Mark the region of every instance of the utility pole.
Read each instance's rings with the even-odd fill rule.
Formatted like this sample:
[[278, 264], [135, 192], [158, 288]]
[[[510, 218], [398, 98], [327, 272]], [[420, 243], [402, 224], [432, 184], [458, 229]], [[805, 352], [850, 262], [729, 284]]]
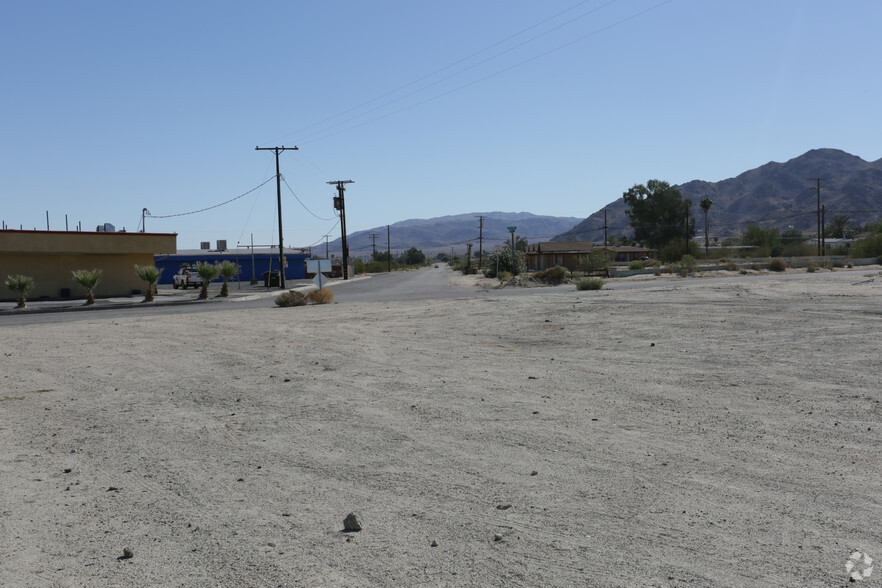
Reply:
[[604, 247], [607, 247], [608, 240], [607, 231], [608, 227], [607, 226], [607, 209], [603, 209], [604, 217]]
[[822, 205], [821, 210], [821, 225], [822, 229], [821, 246], [823, 253], [826, 257], [826, 249], [825, 230], [826, 230], [825, 223], [826, 225], [825, 216], [825, 205]]
[[282, 207], [281, 200], [281, 190], [280, 185], [281, 181], [281, 177], [279, 165], [279, 153], [288, 150], [298, 150], [298, 147], [287, 148], [283, 146], [281, 147], [269, 147], [263, 148], [256, 146], [255, 150], [270, 150], [275, 152], [277, 188], [278, 217], [279, 237], [279, 252], [280, 276], [279, 287], [285, 290], [285, 267], [283, 233]]
[[511, 240], [512, 272], [512, 276], [514, 276], [518, 273], [516, 272], [515, 251], [515, 232], [517, 228], [515, 225], [507, 227], [511, 234]]
[[477, 216], [479, 219], [479, 262], [478, 267], [481, 268], [482, 266], [482, 259], [483, 227], [483, 222], [486, 217], [484, 216]]
[[825, 178], [810, 178], [817, 182], [817, 224], [818, 228], [817, 233], [817, 252], [818, 256], [822, 256], [822, 229], [821, 206], [821, 182]]
[[390, 229], [390, 225], [387, 225], [387, 268], [389, 273], [391, 273], [391, 252]]
[[150, 214], [148, 209], [145, 207], [146, 208], [142, 208], [142, 215], [141, 224], [142, 228], [141, 232], [146, 234], [145, 215]]
[[376, 258], [376, 239], [379, 235], [376, 233], [370, 233], [369, 236], [371, 238], [372, 242], [372, 255], [375, 260]]
[[338, 196], [334, 197], [334, 208], [340, 212], [342, 239], [342, 249], [343, 277], [344, 281], [348, 279], [348, 251], [346, 227], [345, 212], [345, 202], [344, 198], [345, 184], [354, 183], [353, 180], [339, 181], [329, 181], [328, 184], [332, 185], [336, 185], [338, 192]]
[[326, 258], [329, 259], [330, 259], [329, 252], [329, 244], [328, 239], [330, 235], [329, 234], [325, 234], [324, 237], [326, 241]]

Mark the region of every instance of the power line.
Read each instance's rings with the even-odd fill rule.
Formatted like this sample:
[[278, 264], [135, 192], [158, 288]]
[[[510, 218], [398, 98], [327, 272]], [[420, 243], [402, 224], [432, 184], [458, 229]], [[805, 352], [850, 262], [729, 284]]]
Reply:
[[334, 220], [334, 218], [326, 218], [320, 217], [311, 211], [299, 198], [287, 182], [283, 175], [282, 180], [288, 188], [291, 193], [304, 210], [305, 210], [314, 217], [319, 220], [328, 221]]
[[[674, 1], [675, 0], [664, 0], [654, 5], [570, 41], [479, 78], [399, 109], [333, 132], [328, 132], [334, 128], [339, 127], [380, 109], [400, 101], [472, 69], [559, 28], [582, 17], [597, 11], [615, 1], [611, 0], [597, 9], [573, 19], [549, 31], [521, 43], [512, 48], [502, 52], [403, 96], [387, 102], [360, 114], [338, 123], [329, 126], [324, 129], [300, 139], [301, 144], [309, 143], [325, 139], [336, 135], [392, 116], [412, 109], [502, 74], [597, 35], [635, 19]], [[336, 115], [324, 120], [332, 120], [342, 115]], [[360, 107], [355, 107], [344, 112], [349, 112]], [[394, 94], [397, 90], [386, 94]], [[421, 79], [435, 75], [431, 74]]]
[[148, 211], [144, 214], [152, 218], [169, 218], [188, 215], [195, 214], [223, 206], [241, 198], [255, 191], [273, 179], [275, 177], [270, 177], [262, 183], [254, 188], [236, 197], [221, 203], [194, 211], [165, 215], [153, 215]]

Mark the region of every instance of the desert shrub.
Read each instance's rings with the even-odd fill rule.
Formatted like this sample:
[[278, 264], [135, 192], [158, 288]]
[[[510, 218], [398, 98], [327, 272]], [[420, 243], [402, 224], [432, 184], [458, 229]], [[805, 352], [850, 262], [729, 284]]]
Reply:
[[684, 269], [686, 273], [694, 273], [697, 268], [697, 260], [695, 256], [690, 254], [684, 254], [680, 260], [681, 272], [682, 274]]
[[314, 304], [330, 304], [333, 300], [333, 292], [327, 288], [321, 288], [321, 289], [309, 291], [306, 296], [306, 300]]
[[635, 261], [631, 261], [628, 266], [629, 271], [630, 270], [641, 270], [645, 269], [645, 265], [642, 261], [636, 260]]
[[819, 268], [818, 264], [814, 263], [815, 262], [811, 262], [807, 264], [806, 269], [807, 272], [812, 273], [816, 272]]
[[275, 304], [281, 307], [303, 306], [307, 304], [306, 297], [300, 292], [292, 290], [291, 291], [285, 292], [281, 294], [274, 299]]
[[726, 264], [728, 261], [729, 260], [725, 257], [722, 257], [717, 261], [721, 264]]
[[761, 269], [759, 265], [757, 264], [753, 264], [751, 267], [751, 269], [755, 271], [759, 271]]
[[846, 266], [848, 268], [853, 268], [854, 266], [852, 262], [848, 262]]
[[539, 271], [533, 274], [533, 278], [539, 280], [551, 283], [559, 283], [571, 277], [570, 271], [566, 268], [562, 266], [555, 266], [555, 267]]
[[825, 259], [822, 264], [823, 269], [827, 269], [832, 271], [833, 267], [832, 263], [829, 259]]
[[770, 271], [781, 272], [785, 271], [787, 267], [787, 262], [780, 258], [772, 258], [768, 264], [768, 268]]
[[577, 290], [601, 290], [605, 282], [602, 279], [594, 277], [587, 277], [579, 280], [576, 285]]
[[738, 271], [739, 267], [737, 263], [733, 262], [728, 262], [726, 265], [726, 269], [730, 271]]
[[740, 274], [744, 275], [748, 274], [748, 270], [744, 268], [741, 268], [739, 271]]
[[503, 271], [496, 274], [496, 276], [500, 281], [505, 282], [510, 281], [512, 278], [511, 272]]
[[836, 260], [833, 264], [834, 267], [837, 268], [843, 268], [845, 267], [845, 263], [841, 260]]

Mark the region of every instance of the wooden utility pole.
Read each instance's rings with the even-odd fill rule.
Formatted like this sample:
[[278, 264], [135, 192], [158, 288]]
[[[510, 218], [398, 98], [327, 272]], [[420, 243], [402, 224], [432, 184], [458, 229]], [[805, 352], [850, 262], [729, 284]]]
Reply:
[[822, 256], [822, 228], [821, 207], [821, 182], [825, 178], [810, 178], [817, 182], [817, 228], [818, 226], [817, 235], [817, 252], [818, 256]]
[[380, 235], [376, 233], [370, 233], [369, 236], [371, 238], [372, 242], [372, 255], [375, 260], [376, 258], [376, 238]]
[[392, 273], [391, 272], [392, 267], [391, 252], [390, 229], [390, 225], [387, 225], [387, 264], [388, 272]]
[[482, 248], [483, 240], [483, 222], [486, 217], [484, 216], [477, 216], [479, 219], [479, 260], [478, 267], [482, 269], [482, 254], [483, 246]]
[[288, 150], [299, 150], [296, 146], [289, 148], [283, 147], [267, 147], [263, 148], [256, 146], [255, 150], [269, 150], [275, 152], [277, 188], [278, 221], [279, 237], [279, 250], [280, 276], [279, 287], [285, 290], [285, 262], [284, 253], [283, 230], [281, 195], [281, 191], [280, 187], [281, 179], [279, 163], [279, 153]]
[[340, 212], [342, 239], [342, 249], [343, 277], [344, 281], [348, 279], [348, 251], [345, 212], [345, 202], [344, 198], [345, 184], [354, 183], [352, 180], [341, 181], [329, 181], [328, 184], [332, 185], [336, 185], [338, 192], [338, 196], [334, 197], [334, 208]]
[[607, 247], [608, 241], [608, 235], [607, 230], [608, 232], [607, 221], [607, 209], [603, 209], [604, 217], [604, 247]]

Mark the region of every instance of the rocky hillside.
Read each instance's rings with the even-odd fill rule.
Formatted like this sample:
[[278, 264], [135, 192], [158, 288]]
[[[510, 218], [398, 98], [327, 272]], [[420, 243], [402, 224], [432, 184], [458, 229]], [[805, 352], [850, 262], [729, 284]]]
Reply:
[[[821, 204], [825, 206], [827, 223], [833, 215], [846, 215], [855, 223], [877, 222], [882, 216], [882, 160], [870, 162], [837, 149], [816, 149], [783, 163], [772, 162], [719, 182], [695, 180], [678, 186], [684, 198], [692, 199], [699, 234], [704, 231], [704, 214], [698, 205], [702, 197], [711, 197], [713, 204], [709, 216], [710, 236], [720, 238], [740, 233], [749, 223], [764, 227], [795, 228], [815, 235], [817, 228], [817, 191], [815, 178], [821, 178]], [[598, 242], [603, 240], [604, 214], [601, 210], [552, 239], [556, 241], [573, 240], [586, 240]], [[605, 207], [609, 234], [632, 235], [623, 200], [619, 198]]]

